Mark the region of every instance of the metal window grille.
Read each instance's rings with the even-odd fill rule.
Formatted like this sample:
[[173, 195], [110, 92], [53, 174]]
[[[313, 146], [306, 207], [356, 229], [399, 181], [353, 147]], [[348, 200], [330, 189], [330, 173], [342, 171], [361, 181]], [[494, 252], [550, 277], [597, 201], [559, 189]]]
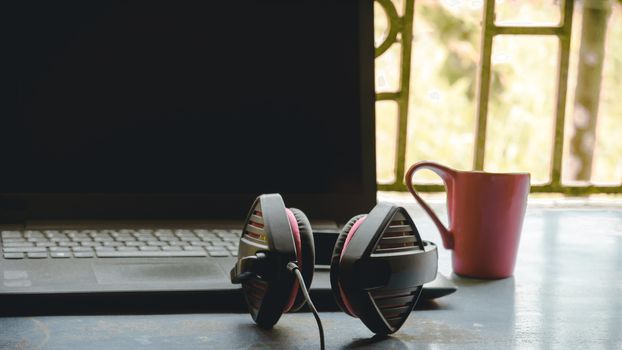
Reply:
[[[537, 192], [560, 193], [570, 195], [578, 195], [596, 193], [622, 193], [622, 186], [576, 185], [565, 185], [561, 181], [566, 103], [570, 48], [574, 4], [574, 0], [566, 0], [562, 3], [560, 24], [553, 26], [514, 26], [496, 25], [495, 20], [495, 0], [484, 0], [480, 59], [478, 68], [477, 115], [473, 169], [480, 170], [484, 168], [489, 95], [490, 95], [491, 60], [494, 37], [500, 35], [523, 35], [556, 36], [559, 41], [556, 102], [555, 109], [554, 141], [552, 148], [550, 182], [532, 186], [530, 191]], [[382, 56], [394, 43], [401, 43], [401, 61], [399, 91], [377, 93], [376, 97], [377, 101], [395, 101], [398, 109], [398, 126], [396, 138], [395, 181], [388, 184], [378, 184], [378, 190], [395, 191], [407, 191], [404, 182], [407, 135], [410, 69], [413, 35], [414, 0], [403, 1], [404, 10], [403, 15], [399, 15], [394, 3], [390, 0], [375, 0], [384, 10], [388, 18], [389, 27], [385, 39], [376, 49], [376, 57]], [[444, 189], [444, 185], [428, 184], [415, 184], [417, 191], [438, 192]]]

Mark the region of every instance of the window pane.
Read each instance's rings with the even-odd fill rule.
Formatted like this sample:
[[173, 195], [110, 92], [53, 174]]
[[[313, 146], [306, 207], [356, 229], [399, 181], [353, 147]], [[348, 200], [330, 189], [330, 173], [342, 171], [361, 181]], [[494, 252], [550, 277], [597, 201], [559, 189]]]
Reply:
[[[406, 167], [420, 160], [433, 160], [460, 169], [467, 170], [472, 168], [474, 143], [475, 117], [475, 92], [480, 36], [481, 7], [469, 1], [458, 1], [454, 7], [450, 1], [423, 0], [415, 2], [415, 21], [411, 71], [411, 84], [406, 163]], [[422, 172], [416, 177], [416, 182], [440, 182], [439, 178], [428, 172]]]
[[401, 44], [394, 44], [379, 57], [375, 59], [375, 84], [376, 92], [394, 92], [399, 90], [400, 78], [401, 48]]
[[377, 168], [377, 182], [382, 184], [395, 182], [395, 170], [396, 142], [398, 123], [398, 112], [397, 103], [390, 101], [380, 101], [376, 103], [376, 146]]
[[564, 0], [496, 0], [495, 6], [496, 24], [503, 25], [541, 26], [542, 25], [555, 25], [559, 23], [561, 18], [561, 12]]
[[556, 89], [558, 40], [554, 37], [530, 36], [501, 36], [495, 38], [493, 44], [491, 86], [484, 168], [488, 171], [501, 172], [530, 171], [532, 184], [549, 182], [553, 140], [554, 112]]
[[375, 2], [374, 3], [374, 39], [375, 47], [380, 46], [385, 39], [388, 34], [389, 30], [390, 22], [388, 17], [382, 6]]

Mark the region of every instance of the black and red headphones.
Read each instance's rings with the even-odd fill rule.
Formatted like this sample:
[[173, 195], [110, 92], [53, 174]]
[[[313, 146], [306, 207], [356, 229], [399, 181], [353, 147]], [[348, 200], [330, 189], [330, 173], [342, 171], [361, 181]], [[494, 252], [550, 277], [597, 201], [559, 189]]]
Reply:
[[[332, 254], [330, 276], [332, 290], [337, 303], [342, 310], [351, 316], [359, 318], [373, 332], [379, 334], [390, 334], [396, 332], [404, 323], [416, 304], [422, 290], [422, 285], [436, 278], [438, 257], [436, 247], [433, 243], [422, 240], [413, 221], [404, 208], [385, 203], [378, 203], [369, 214], [355, 216], [346, 223], [338, 237]], [[250, 314], [259, 326], [270, 329], [285, 312], [298, 310], [307, 302], [317, 319], [323, 344], [323, 332], [314, 306], [309, 297], [307, 287], [312, 283], [315, 261], [315, 253], [312, 229], [308, 219], [302, 211], [294, 208], [286, 208], [280, 194], [263, 194], [256, 199], [246, 219], [239, 246], [238, 260], [231, 272], [231, 283], [241, 283]]]

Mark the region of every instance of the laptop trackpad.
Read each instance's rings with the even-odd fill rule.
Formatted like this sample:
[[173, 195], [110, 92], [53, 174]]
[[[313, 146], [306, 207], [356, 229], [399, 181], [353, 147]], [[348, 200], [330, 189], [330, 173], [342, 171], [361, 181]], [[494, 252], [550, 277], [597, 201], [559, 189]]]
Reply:
[[218, 264], [209, 263], [163, 262], [142, 262], [138, 263], [128, 262], [103, 262], [93, 264], [93, 268], [98, 284], [155, 283], [180, 282], [186, 283], [199, 283], [217, 280], [222, 281], [224, 273]]

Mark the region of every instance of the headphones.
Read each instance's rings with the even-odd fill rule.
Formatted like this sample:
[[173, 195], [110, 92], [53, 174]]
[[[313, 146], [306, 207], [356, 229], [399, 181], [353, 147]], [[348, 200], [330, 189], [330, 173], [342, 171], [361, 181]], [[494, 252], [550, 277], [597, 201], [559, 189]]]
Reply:
[[[350, 316], [358, 318], [373, 332], [379, 334], [390, 334], [396, 332], [404, 323], [416, 304], [422, 290], [422, 285], [436, 278], [438, 258], [436, 244], [422, 240], [413, 221], [404, 208], [386, 203], [379, 203], [367, 214], [355, 216], [346, 223], [338, 237], [331, 257], [330, 276], [332, 292], [339, 307]], [[271, 328], [284, 313], [298, 310], [307, 302], [317, 319], [323, 347], [323, 330], [316, 310], [308, 294], [307, 287], [312, 283], [315, 261], [315, 252], [312, 228], [305, 214], [300, 209], [286, 208], [280, 194], [263, 194], [256, 199], [247, 215], [239, 245], [238, 260], [231, 271], [231, 283], [241, 283], [244, 296], [253, 319], [260, 327]]]

